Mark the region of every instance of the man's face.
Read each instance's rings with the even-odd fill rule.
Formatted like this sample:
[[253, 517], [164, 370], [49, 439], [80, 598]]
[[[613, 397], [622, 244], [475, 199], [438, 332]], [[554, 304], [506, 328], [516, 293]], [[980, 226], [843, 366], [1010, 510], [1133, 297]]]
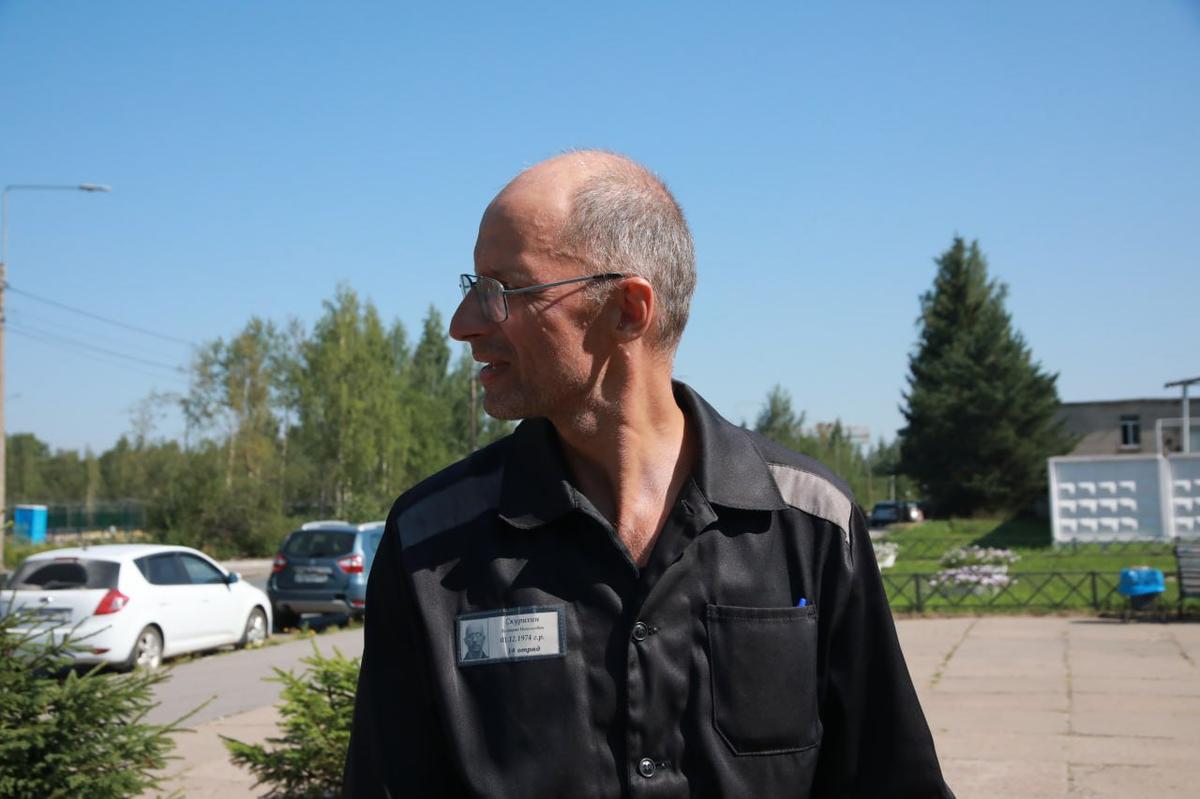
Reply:
[[468, 648], [468, 652], [475, 654], [480, 653], [486, 637], [485, 633], [481, 629], [469, 627], [464, 637]]
[[[499, 324], [485, 319], [473, 292], [464, 298], [450, 322], [450, 336], [470, 344], [475, 360], [485, 363], [479, 375], [486, 412], [499, 419], [513, 419], [540, 416], [553, 418], [576, 411], [586, 400], [595, 381], [596, 344], [588, 334], [598, 308], [584, 296], [584, 284], [572, 284], [534, 293], [508, 296], [509, 317]], [[507, 288], [518, 288], [584, 275], [587, 270], [578, 262], [555, 251], [561, 209], [545, 208], [545, 198], [536, 194], [530, 197], [517, 192], [517, 197], [498, 199], [484, 215], [474, 253], [476, 274], [495, 278]]]

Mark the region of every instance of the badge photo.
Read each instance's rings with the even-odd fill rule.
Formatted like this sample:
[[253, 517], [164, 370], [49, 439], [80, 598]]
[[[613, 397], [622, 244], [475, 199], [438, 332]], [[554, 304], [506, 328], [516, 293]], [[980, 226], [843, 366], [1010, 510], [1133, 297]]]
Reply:
[[507, 661], [561, 657], [566, 653], [563, 607], [533, 606], [486, 611], [460, 615], [456, 618], [455, 631], [457, 662], [460, 667]]

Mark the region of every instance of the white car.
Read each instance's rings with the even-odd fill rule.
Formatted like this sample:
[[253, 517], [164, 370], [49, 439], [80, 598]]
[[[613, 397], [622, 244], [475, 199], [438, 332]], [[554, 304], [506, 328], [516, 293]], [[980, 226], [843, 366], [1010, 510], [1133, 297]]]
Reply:
[[129, 544], [62, 549], [34, 554], [22, 563], [0, 595], [0, 615], [20, 609], [30, 614], [33, 621], [20, 629], [56, 638], [67, 634], [82, 647], [73, 655], [78, 663], [105, 663], [121, 668], [157, 668], [165, 657], [227, 645], [254, 646], [262, 644], [271, 629], [271, 606], [266, 593], [241, 580], [237, 572], [228, 572], [198, 550], [178, 546]]

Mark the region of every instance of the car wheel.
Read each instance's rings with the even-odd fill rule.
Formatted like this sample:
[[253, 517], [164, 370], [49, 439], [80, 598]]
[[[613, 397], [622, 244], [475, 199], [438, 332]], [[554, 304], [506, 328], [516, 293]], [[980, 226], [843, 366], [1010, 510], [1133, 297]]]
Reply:
[[296, 614], [280, 606], [273, 606], [274, 625], [277, 632], [289, 628], [296, 628], [299, 623], [299, 616]]
[[268, 630], [266, 616], [261, 608], [255, 607], [249, 615], [239, 647], [244, 648], [253, 648], [262, 646], [268, 635]]
[[138, 635], [129, 657], [124, 665], [128, 671], [137, 668], [153, 670], [159, 668], [162, 664], [163, 642], [162, 635], [155, 626], [145, 626]]

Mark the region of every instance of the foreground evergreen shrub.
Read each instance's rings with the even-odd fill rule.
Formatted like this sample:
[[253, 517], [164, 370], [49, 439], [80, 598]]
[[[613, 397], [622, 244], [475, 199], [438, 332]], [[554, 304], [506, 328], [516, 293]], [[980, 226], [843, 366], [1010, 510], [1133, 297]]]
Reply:
[[258, 779], [257, 785], [269, 785], [268, 799], [323, 799], [339, 795], [344, 762], [349, 743], [360, 658], [348, 659], [335, 648], [333, 657], [323, 657], [314, 644], [314, 654], [302, 660], [307, 667], [300, 676], [275, 668], [276, 676], [267, 679], [283, 684], [280, 707], [282, 737], [266, 739], [271, 749], [258, 744], [249, 744], [222, 736], [234, 763], [251, 771]]
[[72, 642], [40, 643], [14, 631], [22, 618], [14, 614], [0, 617], [0, 797], [7, 799], [48, 799], [86, 797], [90, 799], [122, 799], [160, 788], [167, 755], [174, 745], [169, 735], [179, 730], [177, 724], [159, 725], [144, 723], [145, 716], [156, 704], [152, 687], [166, 678], [165, 673], [140, 671], [121, 675], [100, 673], [98, 668], [83, 673], [70, 669]]

